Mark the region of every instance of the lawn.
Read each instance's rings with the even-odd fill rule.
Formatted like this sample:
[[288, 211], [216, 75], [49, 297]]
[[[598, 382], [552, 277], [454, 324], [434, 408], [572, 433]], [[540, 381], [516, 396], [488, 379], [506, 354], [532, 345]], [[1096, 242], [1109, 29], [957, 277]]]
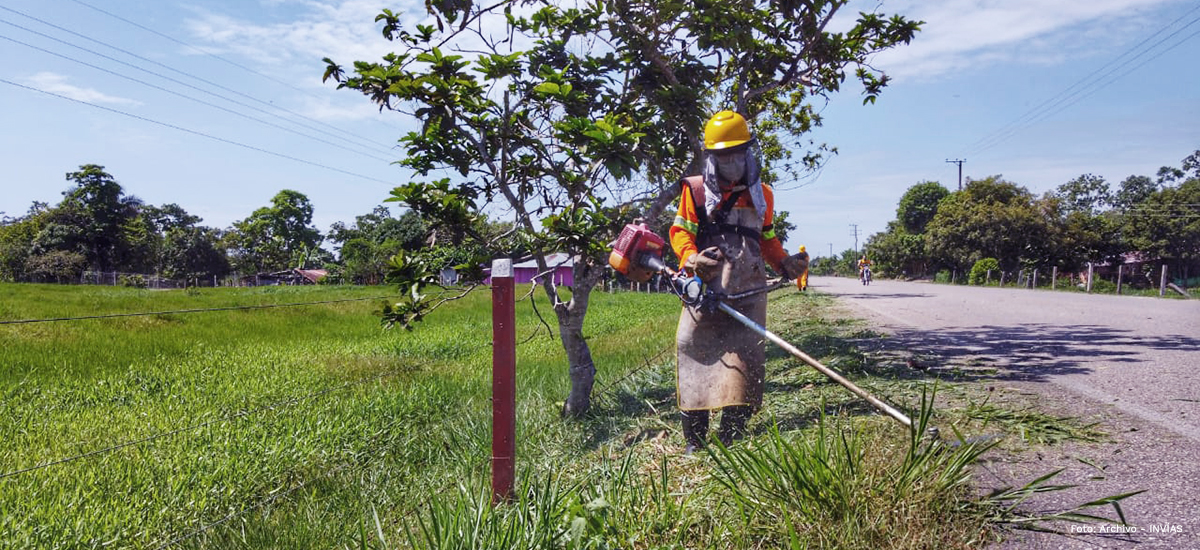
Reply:
[[[9, 442], [0, 453], [0, 546], [19, 548], [882, 548], [977, 547], [994, 538], [1000, 500], [980, 501], [970, 488], [970, 465], [988, 445], [944, 449], [874, 413], [848, 393], [780, 351], [769, 349], [766, 408], [752, 420], [749, 440], [728, 450], [715, 446], [697, 456], [683, 456], [674, 399], [673, 340], [679, 305], [672, 295], [594, 292], [585, 330], [598, 368], [593, 410], [580, 422], [557, 417], [568, 383], [562, 347], [537, 317], [528, 299], [518, 302], [518, 495], [513, 503], [489, 505], [490, 405], [490, 303], [486, 288], [446, 305], [411, 331], [381, 329], [374, 311], [389, 288], [285, 287], [156, 291], [107, 287], [0, 285], [0, 320], [322, 302], [303, 306], [0, 325], [0, 436]], [[770, 328], [878, 395], [919, 414], [924, 382], [881, 368], [854, 343], [879, 336], [835, 313], [832, 298], [786, 291], [771, 296]]]
[[[7, 443], [0, 455], [0, 509], [5, 517], [0, 539], [13, 547], [64, 548], [102, 546], [155, 547], [240, 511], [288, 490], [290, 502], [313, 499], [320, 519], [271, 528], [270, 539], [316, 547], [335, 545], [347, 525], [355, 525], [367, 502], [399, 503], [418, 498], [431, 483], [480, 473], [489, 429], [490, 316], [486, 290], [446, 305], [414, 332], [382, 330], [372, 311], [380, 302], [368, 300], [308, 306], [11, 325], [0, 325], [0, 435]], [[1, 285], [0, 320], [356, 299], [393, 294], [385, 288], [278, 287], [160, 291], [105, 287]], [[666, 296], [598, 295], [588, 329], [595, 339], [600, 382], [665, 346], [678, 308]], [[518, 308], [518, 334], [522, 338], [519, 386], [526, 419], [549, 418], [554, 399], [566, 394], [560, 346], [547, 335], [526, 301]], [[213, 528], [181, 541], [196, 544], [221, 530]], [[248, 512], [235, 519], [273, 522], [277, 517], [247, 518]]]

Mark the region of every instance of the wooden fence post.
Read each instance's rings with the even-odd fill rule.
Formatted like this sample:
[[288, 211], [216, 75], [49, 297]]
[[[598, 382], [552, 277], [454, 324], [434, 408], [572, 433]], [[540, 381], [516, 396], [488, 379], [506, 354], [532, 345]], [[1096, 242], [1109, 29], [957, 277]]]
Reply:
[[515, 371], [516, 364], [514, 278], [511, 258], [493, 260], [492, 269], [493, 371], [492, 376], [492, 499], [493, 503], [512, 498], [515, 478]]
[[990, 285], [990, 281], [991, 271], [990, 268], [987, 272], [986, 276], [985, 285]]
[[1167, 276], [1168, 270], [1167, 265], [1163, 264], [1161, 272], [1159, 296], [1165, 296], [1165, 292], [1167, 283]]
[[1092, 262], [1088, 262], [1088, 275], [1086, 287], [1086, 292], [1091, 294], [1093, 286], [1094, 266]]
[[1033, 271], [1032, 284], [1032, 288], [1035, 289], [1037, 288], [1037, 282], [1038, 276], [1037, 278], [1038, 273], [1036, 269]]
[[1117, 295], [1122, 295], [1123, 271], [1123, 264], [1118, 264], [1117, 290], [1116, 291]]
[[1056, 286], [1057, 278], [1057, 266], [1052, 267], [1052, 273], [1051, 290], [1054, 290]]

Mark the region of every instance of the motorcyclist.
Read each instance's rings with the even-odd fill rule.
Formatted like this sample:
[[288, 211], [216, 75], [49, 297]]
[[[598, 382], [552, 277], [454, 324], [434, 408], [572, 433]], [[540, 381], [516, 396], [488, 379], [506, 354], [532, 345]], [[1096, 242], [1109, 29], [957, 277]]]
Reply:
[[865, 253], [858, 261], [858, 272], [860, 280], [866, 280], [868, 271], [872, 264], [872, 262]]
[[[683, 183], [678, 213], [669, 232], [671, 244], [684, 270], [697, 276], [718, 293], [735, 294], [766, 286], [766, 263], [789, 278], [799, 277], [807, 262], [786, 254], [773, 229], [773, 191], [761, 181], [757, 146], [744, 117], [731, 111], [720, 111], [707, 122], [704, 133], [703, 185]], [[722, 410], [718, 439], [727, 444], [743, 436], [748, 418], [761, 407], [765, 370], [765, 349], [761, 336], [722, 312], [684, 306], [676, 335], [678, 400], [688, 454], [706, 443], [711, 411]], [[765, 326], [767, 299], [765, 292], [726, 302], [757, 323]]]

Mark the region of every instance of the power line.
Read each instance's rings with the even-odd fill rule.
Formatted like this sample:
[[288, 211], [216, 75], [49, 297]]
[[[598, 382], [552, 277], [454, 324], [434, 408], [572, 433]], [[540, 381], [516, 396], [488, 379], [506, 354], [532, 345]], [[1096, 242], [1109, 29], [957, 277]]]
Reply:
[[387, 185], [395, 184], [385, 180], [348, 171], [311, 161], [219, 137], [183, 127], [163, 122], [77, 99], [0, 78], [0, 82], [28, 90], [33, 91], [129, 117], [224, 143], [312, 166], [354, 177]]
[[[310, 91], [299, 88], [294, 85], [261, 72], [178, 39], [170, 35], [163, 33], [80, 0], [69, 0], [115, 19], [190, 49], [228, 64], [242, 70], [317, 99], [323, 99]], [[355, 134], [323, 122], [315, 121], [330, 128], [349, 135], [355, 136]], [[392, 128], [398, 127], [381, 120], [374, 119], [378, 122]], [[287, 112], [292, 112], [279, 108]]]
[[[376, 149], [390, 152], [390, 148], [363, 138], [357, 135], [299, 113], [292, 111], [200, 77], [107, 43], [38, 18], [11, 8], [0, 6], [0, 8], [58, 30], [122, 53], [147, 63], [159, 66], [168, 70], [269, 107], [312, 122], [347, 135], [358, 141], [357, 145], [371, 147]], [[257, 108], [245, 105], [215, 93], [196, 88], [201, 91], [211, 94], [231, 102], [253, 109]], [[321, 130], [289, 120], [293, 124], [320, 132]], [[169, 80], [169, 78], [138, 67], [134, 67]], [[261, 111], [267, 114], [283, 119], [288, 120], [280, 115]], [[92, 51], [75, 45], [62, 42], [87, 51]], [[103, 11], [88, 5], [78, 2], [90, 8]], [[96, 55], [102, 55], [95, 52], [90, 52]], [[351, 140], [342, 137], [346, 142]], [[47, 37], [55, 40], [59, 40], [52, 37]], [[191, 87], [189, 84], [180, 84]]]
[[[1085, 89], [1090, 87], [1087, 96], [1099, 89], [1098, 82], [1140, 57], [1193, 24], [1198, 20], [1193, 20], [1170, 35], [1160, 40], [1132, 58], [1120, 64], [1097, 78], [1092, 78], [1107, 69], [1180, 21], [1199, 9], [1199, 5], [1164, 26], [1121, 54], [1028, 111], [1019, 117], [968, 146], [967, 151], [976, 154], [995, 146], [1012, 136], [1022, 129], [1050, 115], [1061, 111], [1077, 102], [1080, 98], [1055, 110], [1057, 106], [1082, 92], [1076, 88]], [[1178, 46], [1180, 42], [1156, 54], [1154, 58]]]
[[355, 298], [297, 303], [248, 305], [244, 306], [233, 306], [150, 312], [121, 313], [86, 316], [35, 319], [7, 320], [0, 321], [0, 325], [9, 325], [72, 321], [144, 316], [180, 314], [208, 312], [223, 311], [250, 310], [330, 304], [385, 299], [391, 296], [375, 296], [377, 297]]
[[[6, 40], [69, 61], [170, 94], [281, 130], [351, 152], [384, 162], [391, 162], [388, 159], [343, 146], [318, 137], [313, 136], [203, 100], [126, 75], [27, 43], [1, 34], [0, 39]], [[89, 52], [104, 58], [141, 70], [145, 70], [93, 51], [70, 44], [4, 20], [0, 18], [0, 23], [7, 24], [63, 43]], [[212, 93], [207, 91], [150, 71], [145, 71], [154, 75], [205, 93]], [[269, 115], [276, 116], [259, 109], [230, 100], [233, 103], [262, 112]]]
[[[1067, 109], [1119, 79], [1135, 71], [1151, 61], [1176, 48], [1197, 35], [1200, 31], [1197, 31], [1174, 44], [1162, 50], [1121, 74], [1114, 76], [1087, 89], [1078, 91], [1073, 94], [1062, 99], [1059, 103], [1055, 104], [1056, 109], [1042, 113], [1021, 127], [1015, 129], [994, 142], [978, 150], [983, 151], [995, 146], [1015, 134], [1023, 128], [1028, 127]], [[1200, 17], [1190, 22], [1184, 27], [1169, 35], [1154, 45], [1156, 46], [1176, 35], [1195, 23], [1200, 22]], [[1117, 67], [1100, 77], [1104, 79], [1123, 67]], [[1127, 62], [1131, 63], [1150, 51], [1150, 49]]]

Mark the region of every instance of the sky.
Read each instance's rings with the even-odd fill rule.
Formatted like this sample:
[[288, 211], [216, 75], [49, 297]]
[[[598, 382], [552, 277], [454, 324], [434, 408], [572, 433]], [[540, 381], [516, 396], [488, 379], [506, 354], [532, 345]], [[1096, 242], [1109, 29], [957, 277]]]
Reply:
[[[371, 211], [410, 175], [390, 163], [403, 155], [396, 142], [413, 124], [399, 113], [383, 112], [358, 93], [321, 82], [325, 56], [347, 66], [354, 60], [376, 60], [396, 47], [384, 39], [373, 17], [386, 7], [414, 22], [423, 14], [424, 2], [382, 3], [376, 0], [208, 0], [137, 2], [126, 0], [0, 0], [0, 211], [11, 217], [25, 213], [33, 201], [56, 203], [69, 185], [64, 176], [84, 164], [101, 164], [129, 193], [155, 206], [175, 202], [213, 227], [227, 227], [265, 205], [280, 189], [295, 189], [310, 197], [318, 230]], [[845, 27], [859, 10], [901, 14], [926, 22], [912, 43], [877, 55], [870, 63], [893, 79], [875, 104], [863, 106], [861, 90], [850, 84], [821, 104], [824, 123], [810, 138], [838, 149], [819, 173], [777, 187], [776, 210], [786, 210], [797, 227], [785, 245], [791, 250], [804, 243], [815, 257], [861, 246], [870, 234], [884, 230], [905, 190], [921, 181], [938, 181], [953, 191], [958, 185], [958, 158], [966, 179], [1000, 175], [1040, 195], [1081, 174], [1095, 174], [1115, 185], [1130, 175], [1154, 176], [1160, 166], [1176, 166], [1200, 145], [1200, 3], [1196, 0], [910, 0], [852, 3], [833, 24]]]

